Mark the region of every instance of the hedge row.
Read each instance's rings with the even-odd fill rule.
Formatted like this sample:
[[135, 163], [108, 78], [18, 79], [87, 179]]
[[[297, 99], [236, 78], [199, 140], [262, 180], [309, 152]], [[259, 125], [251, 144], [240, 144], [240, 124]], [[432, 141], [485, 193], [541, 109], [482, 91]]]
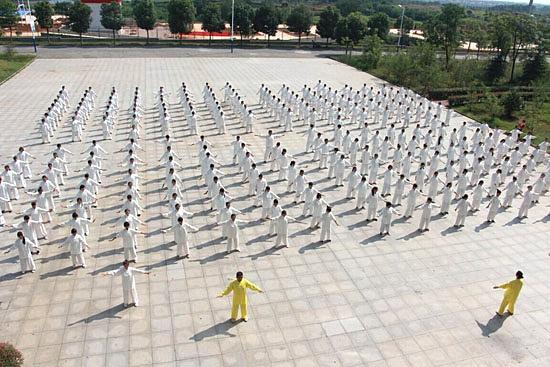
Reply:
[[455, 98], [463, 96], [470, 93], [477, 93], [482, 94], [486, 91], [497, 93], [508, 92], [513, 90], [519, 93], [526, 92], [533, 92], [534, 88], [531, 86], [502, 86], [484, 87], [481, 86], [477, 87], [469, 87], [449, 88], [435, 89], [428, 92], [428, 98], [432, 100], [443, 100]]

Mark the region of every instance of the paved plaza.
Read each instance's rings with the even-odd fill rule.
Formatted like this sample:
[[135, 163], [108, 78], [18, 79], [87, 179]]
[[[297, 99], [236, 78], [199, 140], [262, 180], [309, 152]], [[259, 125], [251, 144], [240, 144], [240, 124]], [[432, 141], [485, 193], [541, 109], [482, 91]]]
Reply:
[[[255, 134], [241, 135], [250, 145], [262, 172], [270, 169], [263, 162], [264, 137], [269, 127], [282, 134], [281, 128], [259, 107], [257, 92], [263, 82], [276, 92], [284, 82], [298, 92], [304, 84], [315, 85], [319, 78], [336, 88], [382, 84], [381, 80], [326, 58], [287, 58], [126, 58], [39, 59], [0, 87], [1, 134], [0, 156], [6, 164], [22, 145], [36, 158], [31, 165], [35, 176], [29, 187], [37, 186], [37, 174], [43, 170], [58, 141], [74, 153], [52, 224], [48, 224], [49, 241], [42, 241], [43, 250], [36, 258], [37, 273], [21, 275], [15, 252], [0, 256], [0, 341], [9, 341], [24, 353], [26, 366], [345, 366], [550, 366], [550, 235], [548, 195], [529, 211], [529, 219], [515, 220], [520, 199], [514, 200], [514, 207], [496, 216], [496, 224], [485, 225], [487, 201], [479, 213], [467, 216], [465, 228], [454, 230], [454, 210], [445, 218], [434, 214], [430, 233], [417, 233], [419, 213], [407, 220], [395, 215], [391, 236], [379, 237], [379, 223], [365, 223], [365, 211], [354, 211], [355, 201], [345, 199], [345, 188], [336, 188], [305, 152], [304, 125], [278, 137], [324, 194], [341, 226], [333, 226], [332, 242], [319, 244], [319, 233], [300, 223], [290, 223], [290, 248], [274, 247], [274, 237], [267, 236], [269, 223], [259, 221], [261, 208], [254, 208], [231, 158], [233, 137], [245, 131], [229, 114], [227, 135], [219, 135], [202, 101], [202, 89], [206, 81], [214, 86], [220, 99], [224, 98], [220, 88], [229, 80], [256, 114]], [[129, 112], [134, 87], [142, 89], [146, 109], [139, 156], [148, 163], [141, 171], [144, 212], [136, 267], [151, 271], [151, 275], [137, 274], [140, 307], [123, 308], [120, 278], [100, 275], [118, 267], [123, 259], [121, 240], [109, 241], [116, 232], [124, 187], [121, 149], [127, 143]], [[121, 107], [113, 141], [99, 142], [108, 152], [96, 216], [88, 237], [87, 268], [73, 270], [66, 250], [59, 248], [68, 231], [56, 225], [69, 219], [70, 211], [59, 206], [74, 199], [82, 174], [84, 151], [94, 138], [101, 139], [100, 118], [112, 86], [117, 88]], [[190, 88], [199, 111], [199, 130], [212, 142], [235, 207], [245, 212], [241, 241], [242, 252], [225, 253], [226, 246], [206, 198], [197, 155], [196, 136], [190, 136], [176, 94], [182, 81]], [[173, 118], [175, 149], [182, 157], [185, 210], [195, 213], [188, 221], [201, 230], [192, 234], [190, 259], [176, 260], [172, 234], [160, 232], [170, 226], [164, 188], [165, 169], [157, 163], [164, 151], [154, 96], [162, 84], [171, 93], [169, 110]], [[239, 270], [266, 293], [249, 292], [249, 322], [229, 323], [231, 297], [216, 298]], [[42, 144], [36, 124], [63, 84], [70, 91], [71, 107], [51, 144]], [[72, 143], [68, 119], [82, 93], [89, 85], [97, 92], [96, 104], [87, 126], [82, 143]], [[525, 273], [525, 283], [513, 316], [500, 319], [494, 316], [503, 294], [491, 286], [512, 280], [517, 269]], [[302, 209], [286, 191], [287, 182], [277, 182], [277, 173], [267, 172], [268, 181], [292, 217], [300, 217]], [[21, 221], [20, 213], [29, 206], [30, 197], [25, 192], [5, 219], [10, 223]], [[0, 251], [6, 250], [15, 241], [15, 230], [5, 227], [0, 232]], [[456, 126], [466, 119], [456, 114], [451, 123]], [[319, 129], [332, 133], [325, 121]]]

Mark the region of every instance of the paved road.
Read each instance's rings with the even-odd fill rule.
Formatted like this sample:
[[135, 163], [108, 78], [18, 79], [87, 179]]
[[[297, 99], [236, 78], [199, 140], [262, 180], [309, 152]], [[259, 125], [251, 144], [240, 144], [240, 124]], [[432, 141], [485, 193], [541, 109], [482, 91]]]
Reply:
[[[159, 48], [119, 47], [115, 48], [103, 47], [87, 47], [83, 48], [77, 47], [40, 47], [37, 54], [38, 58], [51, 59], [97, 58], [147, 58], [170, 57], [207, 57], [248, 58], [252, 57], [277, 58], [301, 58], [324, 57], [337, 54], [343, 54], [343, 51], [303, 50], [254, 49], [235, 49], [233, 54], [227, 49], [181, 47], [183, 48], [171, 48], [165, 47]], [[33, 47], [15, 47], [15, 50], [20, 53], [34, 53]], [[2, 46], [0, 50], [6, 48]]]

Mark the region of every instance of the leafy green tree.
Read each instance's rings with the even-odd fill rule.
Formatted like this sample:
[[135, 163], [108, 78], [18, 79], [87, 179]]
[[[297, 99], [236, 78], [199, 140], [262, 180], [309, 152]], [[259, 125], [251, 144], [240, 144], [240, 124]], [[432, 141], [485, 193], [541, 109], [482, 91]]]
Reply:
[[47, 41], [49, 45], [50, 39], [49, 31], [53, 24], [52, 16], [54, 15], [54, 8], [47, 0], [42, 0], [34, 5], [34, 15], [36, 16], [36, 20], [41, 28], [45, 28], [47, 32]]
[[70, 12], [70, 9], [72, 5], [72, 2], [67, 1], [63, 1], [61, 2], [56, 2], [54, 5], [54, 13], [57, 15], [69, 16]]
[[[406, 36], [413, 28], [414, 30], [415, 23], [414, 19], [406, 15], [403, 18], [403, 36]], [[398, 29], [400, 29], [401, 23], [401, 18], [400, 16], [396, 18], [396, 19], [393, 26]]]
[[499, 80], [504, 77], [507, 69], [507, 61], [502, 55], [498, 54], [493, 58], [491, 59], [487, 65], [485, 74], [485, 78], [488, 84], [493, 84]]
[[202, 29], [209, 32], [209, 46], [211, 45], [212, 33], [219, 32], [225, 29], [225, 24], [221, 16], [221, 11], [219, 5], [215, 3], [208, 3], [203, 12], [201, 20], [202, 22]]
[[349, 34], [349, 38], [352, 40], [353, 44], [356, 44], [365, 37], [367, 29], [367, 24], [366, 17], [360, 13], [356, 12], [350, 14], [346, 17]]
[[346, 55], [350, 45], [353, 47], [354, 44], [356, 44], [365, 37], [367, 28], [365, 16], [358, 12], [354, 12], [345, 17], [339, 20], [336, 26], [335, 35], [337, 42], [346, 46]]
[[286, 21], [287, 24], [290, 31], [298, 33], [299, 47], [301, 44], [301, 39], [302, 33], [309, 33], [311, 26], [313, 23], [313, 15], [310, 9], [304, 5], [300, 5], [293, 8], [290, 13]]
[[373, 69], [377, 67], [381, 58], [382, 54], [382, 47], [383, 41], [376, 35], [366, 36], [365, 42], [365, 46], [362, 57], [365, 69]]
[[326, 38], [327, 47], [328, 47], [329, 39], [334, 39], [336, 26], [340, 18], [340, 12], [337, 8], [332, 6], [328, 6], [320, 13], [319, 20], [317, 24], [317, 32], [322, 38]]
[[468, 42], [467, 54], [469, 54], [471, 47], [471, 45], [476, 37], [476, 35], [482, 32], [482, 21], [478, 19], [474, 18], [465, 18], [461, 24], [461, 31], [463, 34], [464, 40]]
[[268, 36], [268, 48], [269, 46], [271, 36], [275, 36], [278, 28], [279, 21], [279, 17], [277, 11], [273, 5], [269, 4], [265, 4], [257, 9], [253, 21], [253, 27], [256, 32], [262, 32]]
[[509, 25], [508, 17], [504, 14], [500, 14], [492, 17], [489, 28], [490, 32], [489, 34], [490, 42], [491, 46], [497, 50], [497, 56], [500, 56], [501, 59], [506, 59], [509, 53], [512, 46], [512, 38], [510, 33], [508, 29]]
[[112, 30], [113, 38], [113, 46], [117, 45], [116, 44], [116, 31], [120, 30], [124, 24], [124, 20], [122, 16], [121, 8], [120, 4], [113, 0], [110, 4], [102, 4], [100, 9], [101, 23], [104, 28]]
[[472, 42], [475, 42], [477, 47], [477, 54], [476, 58], [479, 59], [479, 57], [481, 49], [487, 48], [489, 44], [490, 40], [489, 35], [486, 24], [485, 22], [480, 22], [479, 24], [478, 22], [479, 28], [476, 32], [471, 34], [470, 38], [471, 38]]
[[445, 53], [445, 67], [448, 71], [451, 58], [453, 57], [457, 48], [462, 40], [462, 33], [460, 28], [460, 24], [465, 15], [464, 8], [458, 5], [452, 4], [447, 4], [442, 7], [441, 12], [426, 22], [425, 27], [425, 31], [428, 42], [440, 47], [442, 47]]
[[192, 30], [193, 23], [195, 19], [195, 8], [192, 0], [170, 0], [167, 7], [168, 13], [168, 21], [170, 32], [173, 34], [178, 34], [179, 39], [181, 40], [181, 34], [188, 33]]
[[526, 103], [522, 112], [527, 123], [527, 133], [533, 134], [537, 132], [538, 137], [541, 141], [550, 139], [548, 132], [544, 134], [545, 130], [540, 128], [548, 124], [548, 115], [545, 108], [545, 105], [550, 102], [550, 94], [549, 90], [550, 84], [550, 78], [537, 80], [534, 84], [534, 94], [532, 100], [528, 103]]
[[91, 8], [85, 4], [84, 4], [79, 1], [75, 1], [72, 5], [69, 12], [69, 22], [71, 30], [79, 34], [80, 42], [81, 46], [83, 45], [82, 34], [87, 32], [89, 30], [91, 19]]
[[336, 4], [336, 6], [344, 17], [354, 12], [365, 12], [367, 7], [367, 2], [360, 0], [338, 0]]
[[12, 41], [12, 34], [13, 28], [17, 23], [18, 19], [18, 15], [16, 14], [17, 8], [14, 2], [10, 0], [0, 0], [0, 33], [2, 28], [9, 28], [10, 34], [10, 44]]
[[154, 29], [157, 21], [157, 17], [153, 0], [133, 0], [133, 15], [137, 25], [141, 29], [146, 29], [147, 39], [146, 43], [149, 44], [149, 31]]
[[377, 13], [369, 17], [367, 24], [368, 30], [368, 34], [373, 35], [377, 35], [380, 39], [385, 39], [389, 31], [390, 27], [390, 22], [389, 18], [386, 14], [382, 13]]
[[521, 50], [531, 43], [535, 42], [537, 35], [537, 29], [536, 24], [532, 17], [526, 14], [516, 14], [513, 16], [509, 16], [509, 22], [510, 26], [509, 29], [511, 33], [512, 43], [511, 56], [510, 54], [511, 64], [510, 83], [513, 81], [516, 63], [519, 54]]
[[549, 78], [548, 73], [548, 64], [545, 53], [544, 48], [540, 47], [535, 51], [530, 53], [525, 61], [523, 67], [523, 71], [522, 80], [525, 82], [529, 82], [537, 80], [543, 78]]
[[252, 22], [254, 15], [254, 9], [250, 5], [243, 1], [238, 1], [240, 2], [235, 2], [234, 15], [234, 30], [239, 33], [242, 46], [243, 36], [247, 36], [251, 35], [253, 31]]
[[523, 100], [519, 94], [513, 90], [508, 93], [501, 98], [501, 102], [504, 112], [507, 117], [512, 117], [514, 112], [520, 111], [523, 105]]
[[499, 116], [502, 112], [502, 108], [499, 99], [495, 95], [495, 94], [487, 91], [485, 95], [484, 102], [483, 101], [484, 110], [489, 114], [490, 118], [490, 122], [494, 122], [497, 116]]

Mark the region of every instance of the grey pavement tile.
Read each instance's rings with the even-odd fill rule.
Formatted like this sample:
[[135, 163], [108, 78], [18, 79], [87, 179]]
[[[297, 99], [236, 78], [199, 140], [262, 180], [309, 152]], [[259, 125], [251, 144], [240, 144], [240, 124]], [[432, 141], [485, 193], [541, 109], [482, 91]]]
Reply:
[[[332, 183], [324, 181], [317, 185], [328, 195], [343, 226], [335, 227], [332, 243], [311, 247], [320, 232], [296, 234], [300, 225], [290, 224], [291, 248], [273, 251], [274, 238], [265, 238], [267, 223], [245, 227], [242, 234], [242, 252], [222, 257], [225, 245], [207, 212], [193, 145], [196, 138], [188, 134], [175, 94], [180, 83], [185, 80], [198, 106], [199, 122], [228, 174], [223, 183], [235, 192], [234, 206], [248, 210], [250, 204], [230, 162], [230, 142], [235, 134], [242, 134], [256, 156], [262, 156], [266, 129], [281, 130], [258, 108], [256, 91], [263, 81], [276, 92], [284, 82], [296, 90], [321, 78], [337, 88], [382, 82], [378, 79], [328, 59], [306, 56], [282, 58], [280, 52], [273, 58], [252, 57], [222, 58], [220, 52], [206, 52], [200, 57], [151, 57], [150, 51], [130, 50], [131, 58], [118, 58], [100, 49], [109, 58], [40, 58], [0, 88], [0, 105], [5, 116], [0, 137], [0, 154], [6, 161], [22, 145], [37, 158], [30, 164], [36, 175], [27, 185], [33, 188], [56, 142], [60, 142], [74, 153], [60, 202], [67, 203], [81, 177], [79, 160], [92, 139], [101, 138], [100, 117], [112, 84], [118, 88], [121, 110], [113, 141], [99, 143], [109, 150], [100, 202], [88, 241], [92, 249], [85, 255], [89, 267], [72, 271], [69, 258], [56, 246], [67, 233], [56, 225], [67, 218], [69, 211], [59, 206], [40, 255], [36, 259], [37, 273], [20, 276], [12, 254], [1, 258], [0, 303], [0, 338], [13, 343], [23, 351], [29, 366], [244, 366], [436, 366], [440, 365], [483, 366], [519, 364], [539, 367], [550, 358], [548, 345], [550, 314], [546, 305], [549, 295], [546, 239], [550, 230], [545, 221], [548, 196], [530, 210], [530, 217], [520, 224], [512, 221], [517, 208], [499, 214], [495, 226], [478, 226], [486, 212], [468, 216], [463, 230], [448, 232], [455, 216], [434, 217], [430, 233], [413, 237], [419, 218], [394, 223], [392, 236], [377, 240], [378, 225], [363, 225], [364, 212], [350, 212], [354, 203], [343, 200], [343, 192], [329, 188]], [[161, 201], [163, 169], [145, 167], [142, 187], [146, 236], [139, 238], [139, 268], [152, 270], [151, 276], [137, 276], [140, 307], [122, 310], [120, 280], [97, 275], [116, 268], [121, 260], [120, 242], [109, 242], [120, 203], [121, 186], [113, 182], [120, 177], [121, 150], [127, 139], [128, 106], [134, 86], [140, 86], [147, 111], [143, 122], [142, 157], [152, 165], [162, 154], [153, 94], [162, 84], [171, 92], [169, 109], [174, 119], [173, 135], [175, 148], [183, 155], [184, 205], [198, 214], [190, 218], [192, 224], [210, 229], [191, 234], [191, 260], [174, 261], [175, 248], [167, 245], [172, 237], [159, 232], [171, 222], [160, 216], [167, 204]], [[255, 133], [244, 135], [229, 111], [228, 136], [214, 135], [213, 123], [202, 103], [201, 90], [207, 80], [218, 90], [229, 79], [257, 114]], [[249, 323], [228, 325], [230, 299], [214, 299], [238, 268], [267, 291], [249, 296]], [[71, 106], [51, 144], [41, 144], [35, 125], [62, 83], [68, 86]], [[492, 329], [493, 314], [503, 294], [490, 288], [509, 279], [519, 267], [526, 273], [526, 285], [516, 307], [517, 313]], [[84, 133], [84, 142], [71, 143], [67, 121], [81, 93], [90, 84], [97, 93], [96, 104]], [[326, 171], [317, 172], [303, 153], [305, 127], [297, 125], [294, 133], [283, 134], [278, 138], [317, 181], [324, 179]], [[27, 207], [30, 199], [24, 192], [21, 200], [14, 203], [14, 212], [5, 215], [9, 224]], [[273, 180], [276, 173], [265, 173], [276, 193], [283, 193], [287, 184]], [[283, 196], [282, 203], [292, 215], [300, 215], [300, 207], [291, 205], [291, 196]], [[7, 245], [13, 240], [13, 230], [3, 227], [0, 236]], [[250, 209], [245, 216], [254, 220], [259, 214], [259, 209]], [[458, 115], [451, 122], [455, 127], [466, 119]], [[319, 129], [330, 134], [329, 126], [321, 125]]]

